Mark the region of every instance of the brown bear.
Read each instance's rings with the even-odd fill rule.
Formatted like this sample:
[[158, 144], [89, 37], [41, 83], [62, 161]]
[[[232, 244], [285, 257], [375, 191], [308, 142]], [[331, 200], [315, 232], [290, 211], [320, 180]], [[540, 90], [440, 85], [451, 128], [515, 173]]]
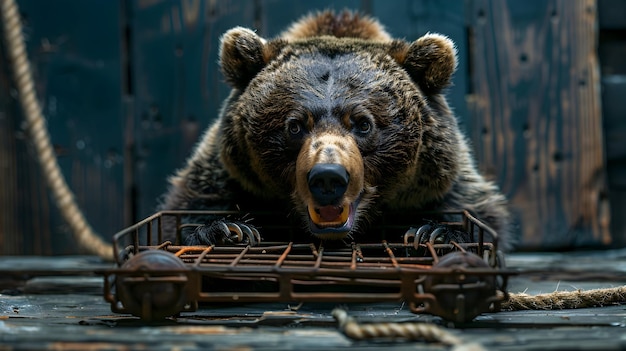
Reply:
[[[511, 226], [505, 198], [493, 183], [485, 180], [477, 171], [470, 149], [442, 92], [449, 85], [457, 64], [454, 43], [442, 34], [427, 34], [411, 43], [393, 39], [375, 19], [347, 11], [338, 13], [328, 11], [304, 17], [275, 39], [265, 40], [251, 30], [239, 27], [230, 30], [221, 38], [220, 65], [226, 80], [233, 88], [215, 123], [209, 127], [185, 166], [170, 179], [171, 185], [163, 200], [161, 209], [239, 210], [243, 213], [269, 211], [278, 214], [271, 220], [285, 224], [286, 232], [263, 232], [263, 224], [256, 223], [263, 235], [279, 241], [347, 238], [356, 240], [381, 239], [377, 226], [388, 215], [408, 223], [422, 218], [417, 213], [466, 208], [498, 232], [501, 249], [509, 247]], [[186, 244], [209, 244], [220, 240], [214, 229], [187, 234]]]

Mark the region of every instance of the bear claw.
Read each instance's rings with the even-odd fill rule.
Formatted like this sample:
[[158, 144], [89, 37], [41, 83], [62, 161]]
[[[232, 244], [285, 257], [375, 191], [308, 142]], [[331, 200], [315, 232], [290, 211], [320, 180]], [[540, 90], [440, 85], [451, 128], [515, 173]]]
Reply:
[[204, 225], [198, 226], [192, 234], [185, 239], [185, 245], [218, 245], [247, 244], [251, 246], [257, 246], [261, 241], [260, 233], [255, 227], [241, 222], [233, 221], [229, 221], [225, 219], [218, 219]]
[[424, 224], [418, 228], [412, 227], [408, 229], [404, 236], [404, 242], [406, 246], [412, 242], [414, 247], [416, 248], [421, 244], [429, 243], [434, 245], [439, 244], [449, 244], [453, 242], [460, 243], [466, 243], [470, 241], [467, 233], [462, 232], [449, 227], [448, 225], [432, 224]]

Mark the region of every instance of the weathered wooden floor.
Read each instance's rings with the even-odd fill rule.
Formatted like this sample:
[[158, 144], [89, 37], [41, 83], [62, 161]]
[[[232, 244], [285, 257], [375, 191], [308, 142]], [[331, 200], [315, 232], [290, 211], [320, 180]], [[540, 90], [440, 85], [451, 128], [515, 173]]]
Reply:
[[[446, 350], [448, 346], [420, 342], [352, 341], [338, 331], [330, 312], [335, 306], [331, 304], [305, 304], [295, 313], [285, 304], [261, 304], [207, 307], [178, 319], [151, 325], [142, 324], [137, 318], [113, 314], [102, 296], [102, 277], [81, 273], [108, 266], [92, 257], [74, 257], [0, 257], [0, 350], [125, 350], [134, 349], [157, 350], [297, 350], [341, 349]], [[481, 315], [473, 323], [447, 327], [464, 340], [481, 343], [488, 350], [557, 350], [626, 349], [626, 305], [570, 310], [502, 312]], [[585, 289], [620, 286], [626, 284], [626, 250], [557, 254], [516, 254], [508, 256], [507, 266], [526, 269], [544, 269], [545, 273], [512, 277], [509, 286], [509, 292], [545, 293], [560, 290]], [[383, 321], [387, 322], [416, 321], [443, 323], [439, 318], [423, 315], [415, 315], [399, 303], [349, 305], [349, 313], [360, 321], [367, 322]], [[20, 272], [37, 268], [52, 275], [35, 277], [20, 286]]]

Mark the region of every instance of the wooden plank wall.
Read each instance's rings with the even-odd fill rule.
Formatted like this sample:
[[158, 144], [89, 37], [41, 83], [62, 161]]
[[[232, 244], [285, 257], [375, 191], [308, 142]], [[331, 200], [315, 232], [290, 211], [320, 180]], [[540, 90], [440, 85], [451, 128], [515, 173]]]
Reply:
[[609, 191], [609, 197], [611, 204], [611, 230], [615, 245], [621, 247], [626, 246], [626, 201], [626, 105], [623, 100], [626, 95], [626, 66], [624, 58], [626, 57], [626, 2], [621, 0], [599, 0], [598, 5], [599, 39], [598, 51], [600, 60], [603, 115]]
[[591, 0], [569, 1], [565, 0], [499, 1], [476, 0], [470, 8], [472, 64], [472, 138], [480, 167], [500, 184], [511, 200], [522, 236], [521, 241], [526, 248], [539, 249], [567, 248], [610, 244], [610, 210], [604, 160], [602, 123], [600, 101], [595, 2]]
[[[84, 1], [67, 0], [51, 1], [24, 0], [18, 2], [25, 27], [24, 32], [28, 53], [36, 80], [36, 87], [60, 165], [69, 184], [76, 194], [77, 201], [94, 227], [106, 237], [123, 227], [124, 194], [122, 184], [123, 146], [123, 121], [121, 117], [121, 76], [120, 13], [119, 3], [106, 0]], [[72, 237], [50, 198], [27, 137], [15, 97], [8, 82], [9, 71], [3, 54], [2, 65], [2, 85], [0, 111], [4, 116], [0, 133], [3, 165], [0, 197], [3, 204], [0, 217], [0, 254], [64, 254], [77, 252]]]
[[[448, 97], [476, 149], [477, 164], [509, 194], [519, 225], [522, 248], [544, 249], [626, 244], [626, 240], [611, 236], [609, 201], [613, 205], [612, 233], [623, 233], [626, 223], [616, 211], [626, 207], [622, 143], [618, 143], [622, 114], [617, 103], [624, 85], [611, 83], [620, 80], [625, 65], [618, 60], [603, 63], [603, 70], [609, 66], [616, 73], [602, 76], [602, 85], [606, 90], [600, 103], [595, 24], [599, 16], [594, 0], [539, 0], [519, 1], [481, 0], [419, 1], [355, 0], [337, 1], [245, 0], [60, 0], [53, 2], [18, 0], [26, 25], [27, 44], [51, 133], [63, 170], [90, 222], [105, 239], [120, 229], [152, 213], [166, 186], [166, 177], [182, 165], [207, 124], [215, 118], [228, 90], [217, 68], [218, 38], [228, 29], [237, 25], [249, 27], [266, 37], [276, 36], [293, 20], [313, 10], [352, 8], [378, 17], [392, 35], [412, 40], [429, 31], [446, 34], [457, 43], [460, 64]], [[70, 236], [49, 198], [24, 134], [14, 97], [9, 93], [8, 69], [3, 64], [0, 73], [0, 188], [0, 253], [54, 254], [75, 252]], [[620, 30], [605, 32], [601, 24], [600, 50], [615, 52], [623, 42]], [[609, 181], [607, 185], [600, 110], [604, 104], [616, 113], [605, 119]], [[599, 0], [601, 4], [620, 0]]]

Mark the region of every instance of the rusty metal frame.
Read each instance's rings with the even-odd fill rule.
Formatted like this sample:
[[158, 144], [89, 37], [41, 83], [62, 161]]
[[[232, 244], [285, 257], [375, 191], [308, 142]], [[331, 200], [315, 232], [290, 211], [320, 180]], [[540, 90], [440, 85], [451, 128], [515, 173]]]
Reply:
[[[169, 284], [171, 290], [178, 294], [179, 312], [195, 312], [200, 302], [334, 302], [338, 303], [361, 302], [406, 301], [414, 313], [431, 313], [454, 321], [467, 321], [484, 312], [499, 310], [500, 303], [507, 298], [506, 286], [510, 274], [501, 267], [497, 247], [497, 233], [466, 211], [445, 213], [447, 217], [456, 216], [457, 220], [444, 222], [467, 232], [474, 240], [470, 243], [435, 244], [411, 242], [411, 235], [405, 235], [404, 242], [354, 243], [345, 247], [326, 247], [320, 243], [262, 243], [258, 246], [181, 246], [163, 240], [163, 217], [174, 216], [180, 239], [181, 216], [208, 215], [229, 215], [233, 212], [197, 211], [163, 211], [155, 214], [115, 235], [114, 248], [119, 268], [105, 272], [105, 298], [115, 313], [132, 313], [146, 319], [153, 319], [160, 298], [146, 286], [158, 286], [158, 290]], [[154, 268], [148, 265], [128, 266], [129, 262], [143, 253], [159, 251], [180, 261], [181, 265]], [[479, 260], [481, 264], [464, 264], [440, 265], [441, 259], [450, 253]], [[135, 286], [143, 286], [142, 295], [129, 303], [127, 293], [120, 297], [120, 291], [135, 291]], [[496, 240], [484, 243], [485, 233]], [[231, 290], [227, 287], [236, 282], [244, 282]], [[128, 308], [132, 303], [141, 305]]]

